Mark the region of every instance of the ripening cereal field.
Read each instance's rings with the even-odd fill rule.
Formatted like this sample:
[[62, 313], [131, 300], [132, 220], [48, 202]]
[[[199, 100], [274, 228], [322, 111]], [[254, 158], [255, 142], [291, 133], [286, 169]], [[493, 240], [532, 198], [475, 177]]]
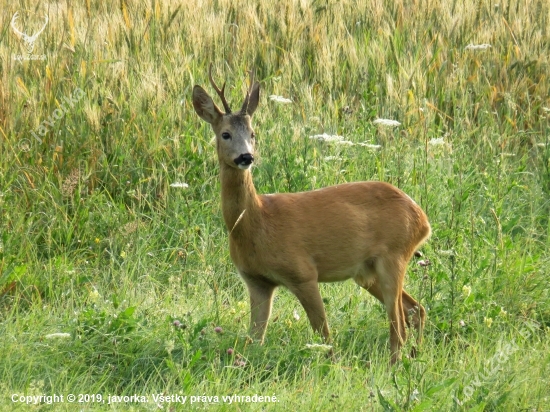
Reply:
[[[447, 2], [403, 0], [281, 0], [275, 7], [271, 1], [188, 0], [52, 1], [0, 0], [0, 391], [0, 411], [294, 410], [299, 411], [550, 411], [550, 4], [542, 0], [456, 0]], [[353, 282], [320, 285], [337, 358], [328, 360], [297, 299], [284, 289], [278, 290], [263, 347], [247, 340], [249, 311], [247, 291], [229, 257], [228, 234], [221, 217], [219, 171], [211, 129], [193, 111], [191, 91], [196, 83], [215, 95], [207, 80], [209, 63], [219, 84], [227, 81], [226, 93], [233, 106], [239, 105], [247, 88], [247, 70], [254, 69], [261, 86], [261, 100], [253, 121], [261, 157], [252, 171], [258, 193], [293, 192], [360, 180], [381, 180], [401, 188], [426, 210], [434, 234], [422, 249], [424, 257], [411, 260], [406, 280], [406, 289], [426, 307], [429, 316], [418, 357], [389, 366], [388, 323], [383, 306]]]

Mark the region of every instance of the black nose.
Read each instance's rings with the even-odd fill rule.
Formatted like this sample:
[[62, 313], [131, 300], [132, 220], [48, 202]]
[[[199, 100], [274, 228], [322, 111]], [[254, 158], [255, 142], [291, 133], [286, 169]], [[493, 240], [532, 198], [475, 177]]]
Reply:
[[245, 153], [247, 154], [242, 154], [235, 159], [234, 160], [235, 164], [238, 165], [243, 165], [247, 166], [253, 163], [254, 159], [253, 155], [249, 153]]

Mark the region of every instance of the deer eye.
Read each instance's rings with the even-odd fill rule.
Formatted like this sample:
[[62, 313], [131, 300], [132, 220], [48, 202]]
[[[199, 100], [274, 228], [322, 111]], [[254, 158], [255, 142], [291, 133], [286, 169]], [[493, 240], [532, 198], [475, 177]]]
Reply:
[[231, 135], [227, 132], [223, 132], [222, 134], [222, 138], [225, 140], [227, 140], [231, 139]]

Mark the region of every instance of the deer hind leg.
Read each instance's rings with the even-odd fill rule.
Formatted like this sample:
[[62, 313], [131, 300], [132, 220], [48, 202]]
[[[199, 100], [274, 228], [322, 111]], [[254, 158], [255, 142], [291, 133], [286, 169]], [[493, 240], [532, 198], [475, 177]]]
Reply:
[[403, 290], [402, 288], [405, 270], [405, 265], [397, 259], [393, 261], [389, 259], [385, 259], [379, 258], [368, 267], [374, 271], [374, 276], [366, 277], [372, 281], [362, 284], [356, 278], [356, 282], [362, 286], [385, 305], [390, 323], [390, 339], [391, 363], [393, 364], [400, 358], [400, 350], [406, 340], [406, 319], [403, 304]]
[[423, 306], [404, 290], [403, 289], [402, 295], [405, 312], [407, 319], [408, 324], [411, 322], [413, 326], [416, 330], [417, 336], [416, 340], [418, 345], [420, 345], [422, 341], [423, 332], [425, 321], [426, 316], [426, 312]]
[[[404, 308], [406, 324], [410, 327], [411, 325], [415, 328], [417, 335], [417, 344], [421, 345], [426, 313], [424, 307], [403, 289], [402, 292], [402, 301]], [[365, 289], [382, 303], [384, 304], [384, 300], [381, 288], [377, 281], [373, 280], [372, 282], [367, 284], [361, 283], [356, 279], [356, 282]]]
[[[365, 269], [365, 273], [356, 276], [354, 280], [357, 284], [366, 290], [383, 304], [387, 307], [383, 289], [382, 290], [381, 284], [379, 279], [384, 279], [376, 270], [374, 261], [366, 262]], [[402, 289], [401, 298], [390, 297], [388, 301], [395, 301], [397, 306], [401, 307], [401, 311], [403, 309], [403, 300], [406, 294], [410, 299], [410, 296]], [[405, 316], [405, 323], [409, 324], [408, 320]], [[404, 332], [399, 334], [404, 337]], [[397, 294], [397, 290], [393, 291]], [[407, 314], [403, 310], [403, 314]], [[389, 291], [390, 295], [393, 292]]]
[[326, 317], [324, 306], [317, 282], [316, 280], [288, 286], [289, 290], [296, 296], [302, 305], [307, 315], [314, 332], [321, 334], [326, 342], [330, 341], [330, 334]]
[[258, 340], [263, 344], [264, 337], [271, 311], [274, 291], [276, 286], [272, 284], [259, 279], [251, 278], [245, 278], [249, 293], [250, 300], [251, 314], [250, 326], [249, 333], [253, 338]]
[[[425, 310], [421, 304], [417, 301], [403, 289], [401, 295], [402, 302], [406, 324], [410, 327], [411, 325], [415, 328], [417, 335], [417, 344], [420, 345], [422, 341], [422, 337], [426, 314]], [[374, 268], [373, 262], [369, 262], [366, 266], [366, 272], [364, 275], [360, 275], [354, 278], [355, 282], [366, 290], [383, 304], [385, 305], [383, 293], [378, 280], [378, 275]], [[413, 348], [411, 355], [414, 357], [416, 354], [416, 348]]]

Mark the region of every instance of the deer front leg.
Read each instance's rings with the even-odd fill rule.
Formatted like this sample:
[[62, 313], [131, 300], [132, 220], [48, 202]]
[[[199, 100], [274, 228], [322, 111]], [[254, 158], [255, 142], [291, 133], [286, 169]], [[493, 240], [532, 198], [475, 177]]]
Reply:
[[249, 332], [252, 338], [258, 340], [263, 344], [264, 337], [268, 321], [271, 313], [272, 301], [275, 288], [276, 286], [265, 282], [253, 279], [246, 279], [246, 283], [248, 288], [250, 300], [251, 316]]

